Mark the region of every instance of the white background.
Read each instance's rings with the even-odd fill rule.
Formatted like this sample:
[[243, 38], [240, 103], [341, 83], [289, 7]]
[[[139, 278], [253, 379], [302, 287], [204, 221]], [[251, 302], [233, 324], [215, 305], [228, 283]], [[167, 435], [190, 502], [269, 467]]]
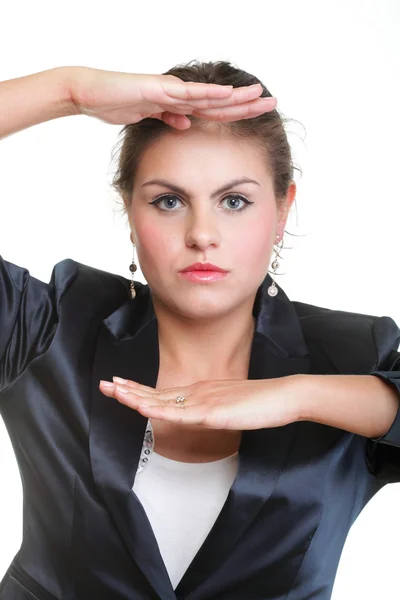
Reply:
[[[278, 282], [291, 299], [331, 308], [377, 315], [388, 315], [400, 323], [398, 244], [400, 209], [399, 183], [400, 7], [398, 0], [272, 1], [151, 2], [116, 1], [108, 3], [71, 1], [64, 3], [39, 1], [10, 3], [1, 9], [0, 81], [64, 65], [75, 65], [137, 73], [160, 73], [177, 64], [193, 60], [227, 60], [259, 77], [277, 99], [280, 113], [301, 122], [287, 126], [296, 164], [302, 168], [304, 177], [295, 176], [299, 191], [286, 230], [301, 237], [286, 236], [286, 249]], [[0, 252], [4, 259], [28, 268], [33, 276], [48, 282], [54, 264], [67, 258], [130, 278], [131, 247], [128, 227], [117, 208], [115, 193], [110, 188], [112, 173], [111, 152], [121, 128], [84, 116], [74, 116], [40, 124], [6, 138], [0, 144]], [[391, 484], [372, 499], [349, 532], [336, 578], [332, 600], [399, 598], [398, 559], [400, 484]], [[6, 570], [22, 540], [22, 500], [19, 473], [6, 430], [0, 420], [0, 577]]]

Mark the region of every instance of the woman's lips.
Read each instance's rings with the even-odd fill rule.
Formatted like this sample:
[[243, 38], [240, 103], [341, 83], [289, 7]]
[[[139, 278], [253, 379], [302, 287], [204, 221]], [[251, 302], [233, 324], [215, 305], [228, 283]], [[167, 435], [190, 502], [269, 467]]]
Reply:
[[218, 280], [225, 278], [228, 274], [228, 272], [215, 271], [207, 270], [197, 270], [195, 271], [189, 271], [179, 272], [179, 275], [190, 281], [195, 282], [210, 282]]

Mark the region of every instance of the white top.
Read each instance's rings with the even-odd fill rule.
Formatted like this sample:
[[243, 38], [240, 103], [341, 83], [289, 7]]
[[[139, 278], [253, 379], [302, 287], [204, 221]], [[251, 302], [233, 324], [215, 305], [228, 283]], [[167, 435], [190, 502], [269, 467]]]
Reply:
[[172, 460], [152, 451], [145, 469], [138, 471], [132, 488], [143, 506], [150, 522], [160, 549], [161, 554], [174, 590], [210, 531], [224, 504], [237, 473], [238, 459], [238, 452], [228, 457], [215, 461], [204, 463], [189, 463]]

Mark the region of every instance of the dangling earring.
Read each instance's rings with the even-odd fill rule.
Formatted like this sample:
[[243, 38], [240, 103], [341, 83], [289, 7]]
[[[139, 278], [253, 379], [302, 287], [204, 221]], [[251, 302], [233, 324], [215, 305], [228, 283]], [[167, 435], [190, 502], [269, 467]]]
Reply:
[[[280, 254], [279, 253], [283, 246], [283, 237], [281, 241], [281, 246], [279, 250], [274, 249], [275, 253], [275, 258], [271, 265], [273, 270], [274, 271], [272, 276], [273, 278], [273, 282], [271, 286], [267, 290], [269, 295], [272, 296], [276, 296], [278, 293], [278, 289], [276, 285], [274, 277], [275, 277], [276, 271], [279, 267], [279, 263], [277, 259], [277, 257], [281, 258]], [[278, 244], [279, 238], [279, 234], [277, 234], [276, 239], [277, 240], [276, 245]]]
[[132, 279], [130, 286], [132, 300], [136, 297], [136, 293], [134, 285], [134, 274], [137, 270], [137, 266], [134, 260], [134, 244], [132, 244], [133, 250], [133, 255], [132, 262], [129, 268], [131, 273]]

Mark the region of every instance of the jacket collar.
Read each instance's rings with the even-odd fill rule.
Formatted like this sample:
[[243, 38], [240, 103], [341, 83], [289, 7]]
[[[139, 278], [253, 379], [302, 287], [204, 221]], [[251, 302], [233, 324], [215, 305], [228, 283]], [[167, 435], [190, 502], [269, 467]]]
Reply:
[[[89, 440], [92, 471], [97, 487], [113, 517], [120, 535], [140, 569], [158, 595], [164, 600], [183, 599], [202, 585], [206, 585], [236, 541], [252, 523], [273, 492], [294, 439], [298, 422], [282, 427], [243, 431], [239, 451], [238, 472], [222, 509], [209, 534], [174, 591], [161, 556], [152, 528], [142, 505], [132, 489], [140, 456], [147, 420], [143, 415], [105, 396], [99, 389], [99, 379], [112, 380], [113, 374], [156, 388], [159, 365], [159, 352], [157, 323], [149, 287], [136, 281], [136, 298], [127, 300], [103, 320], [98, 336], [93, 368], [92, 393], [92, 408]], [[253, 307], [256, 323], [251, 350], [248, 379], [266, 379], [310, 372], [310, 358], [294, 306], [279, 285], [277, 297], [270, 297], [267, 290], [272, 281], [268, 274], [257, 291]], [[129, 281], [125, 279], [127, 296], [129, 292]]]
[[[273, 346], [276, 352], [288, 357], [300, 357], [308, 355], [308, 348], [304, 339], [294, 306], [280, 286], [277, 283], [278, 295], [272, 298], [267, 291], [272, 282], [271, 275], [267, 275], [257, 291], [253, 307], [253, 315], [256, 320], [255, 332], [259, 333], [268, 343]], [[156, 317], [149, 286], [135, 281], [136, 299], [129, 299], [102, 321], [115, 339], [121, 341], [133, 338]]]

